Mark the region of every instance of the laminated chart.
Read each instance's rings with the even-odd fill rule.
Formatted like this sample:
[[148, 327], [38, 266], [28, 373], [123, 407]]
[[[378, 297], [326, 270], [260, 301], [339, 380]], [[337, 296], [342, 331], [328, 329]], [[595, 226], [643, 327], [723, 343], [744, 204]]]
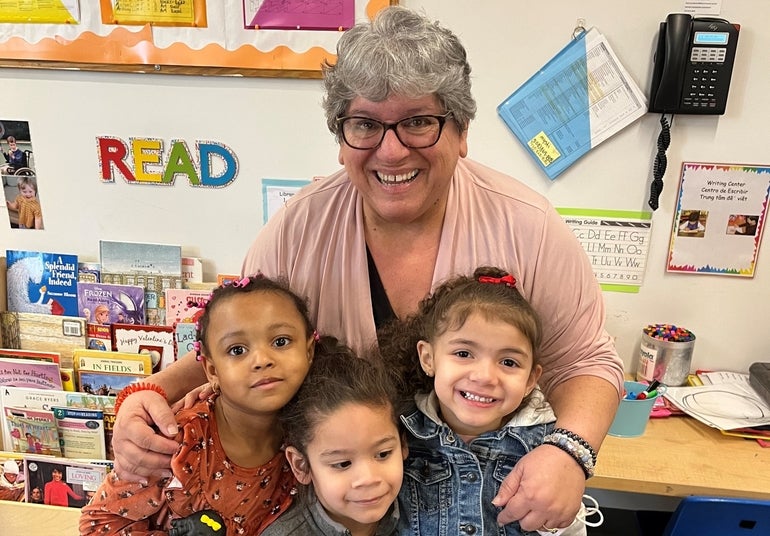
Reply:
[[554, 179], [587, 152], [646, 113], [646, 97], [618, 60], [604, 36], [593, 27], [574, 39], [542, 68], [498, 106], [498, 114], [550, 179]]
[[79, 0], [3, 0], [0, 4], [0, 23], [32, 23], [77, 24], [80, 20], [80, 13]]

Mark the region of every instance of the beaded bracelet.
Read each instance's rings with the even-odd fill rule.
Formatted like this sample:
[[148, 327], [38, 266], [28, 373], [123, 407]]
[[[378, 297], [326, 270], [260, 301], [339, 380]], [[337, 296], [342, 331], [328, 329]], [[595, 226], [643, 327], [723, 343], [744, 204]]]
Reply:
[[159, 394], [166, 400], [167, 396], [163, 388], [158, 385], [147, 382], [138, 382], [136, 383], [132, 383], [123, 388], [119, 393], [116, 399], [114, 411], [115, 415], [117, 415], [119, 408], [128, 396], [134, 393], [145, 390], [152, 390]]
[[592, 460], [594, 464], [596, 464], [597, 458], [597, 454], [588, 442], [579, 435], [569, 430], [562, 428], [555, 428], [552, 433], [561, 434], [565, 435], [571, 439], [578, 442], [582, 446], [590, 452]]
[[[544, 438], [543, 443], [555, 446], [573, 457], [583, 471], [587, 480], [594, 475], [595, 461], [596, 454], [587, 442], [572, 432], [557, 428], [550, 434]], [[571, 437], [576, 435], [577, 439]]]

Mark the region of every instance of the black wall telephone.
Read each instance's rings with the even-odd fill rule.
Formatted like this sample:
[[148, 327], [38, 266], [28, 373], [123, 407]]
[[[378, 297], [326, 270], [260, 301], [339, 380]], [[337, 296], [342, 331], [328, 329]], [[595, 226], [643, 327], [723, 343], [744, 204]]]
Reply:
[[658, 207], [658, 199], [663, 188], [663, 176], [667, 167], [666, 151], [670, 143], [670, 123], [664, 114], [687, 114], [720, 115], [725, 112], [740, 26], [718, 18], [694, 18], [687, 14], [670, 14], [660, 26], [654, 62], [649, 99], [649, 111], [661, 113], [661, 131], [659, 135], [648, 204], [655, 211]]
[[694, 18], [687, 14], [670, 14], [660, 26], [649, 100], [649, 112], [688, 114], [724, 114], [740, 27], [718, 18]]

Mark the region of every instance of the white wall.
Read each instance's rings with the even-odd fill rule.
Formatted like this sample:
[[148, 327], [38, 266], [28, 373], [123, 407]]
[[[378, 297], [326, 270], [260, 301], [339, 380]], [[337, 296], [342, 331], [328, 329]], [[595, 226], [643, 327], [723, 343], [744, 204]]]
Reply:
[[[260, 177], [295, 178], [326, 174], [338, 168], [336, 147], [322, 120], [320, 81], [287, 79], [254, 79], [0, 69], [0, 119], [28, 119], [32, 132], [46, 231], [11, 231], [0, 213], [0, 248], [35, 249], [77, 253], [85, 260], [97, 260], [99, 238], [183, 244], [185, 254], [204, 257], [206, 274], [239, 271], [241, 259], [262, 221]], [[618, 2], [614, 0], [555, 0], [537, 5], [505, 0], [402, 0], [402, 5], [421, 9], [459, 33], [469, 52], [479, 113], [469, 135], [470, 157], [507, 172], [548, 196], [555, 206], [634, 210], [646, 210], [659, 116], [651, 113], [595, 149], [552, 183], [538, 169], [496, 115], [495, 107], [566, 43], [579, 17], [603, 32], [630, 73], [647, 93], [654, 40], [660, 20], [682, 8], [682, 2]], [[628, 369], [634, 371], [641, 328], [649, 323], [666, 322], [683, 325], [697, 334], [693, 366], [746, 370], [753, 361], [770, 359], [770, 340], [765, 331], [770, 313], [770, 261], [761, 249], [754, 279], [704, 275], [667, 274], [665, 264], [680, 163], [688, 161], [770, 164], [764, 125], [770, 124], [770, 107], [765, 102], [770, 36], [760, 21], [770, 20], [770, 4], [764, 0], [722, 0], [722, 17], [742, 25], [727, 112], [724, 116], [677, 116], [673, 129], [665, 187], [656, 213], [644, 285], [638, 294], [605, 293], [608, 329], [617, 337], [618, 350]], [[95, 136], [138, 137], [220, 141], [231, 147], [240, 159], [240, 175], [231, 186], [217, 190], [192, 188], [180, 180], [171, 188], [99, 183]]]

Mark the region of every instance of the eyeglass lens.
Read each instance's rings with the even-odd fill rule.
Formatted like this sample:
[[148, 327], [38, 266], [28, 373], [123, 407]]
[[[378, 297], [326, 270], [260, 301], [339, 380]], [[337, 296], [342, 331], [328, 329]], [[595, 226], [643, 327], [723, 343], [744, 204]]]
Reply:
[[410, 117], [393, 124], [387, 124], [373, 119], [361, 117], [350, 117], [342, 119], [342, 133], [345, 142], [353, 148], [364, 149], [371, 149], [380, 145], [387, 131], [392, 129], [401, 143], [410, 148], [425, 148], [434, 145], [440, 137], [446, 116], [423, 115]]

